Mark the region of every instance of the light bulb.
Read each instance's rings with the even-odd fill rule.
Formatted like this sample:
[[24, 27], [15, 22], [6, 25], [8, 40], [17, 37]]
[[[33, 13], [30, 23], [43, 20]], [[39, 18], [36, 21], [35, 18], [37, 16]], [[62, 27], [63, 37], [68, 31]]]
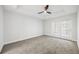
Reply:
[[47, 11], [44, 11], [45, 14]]

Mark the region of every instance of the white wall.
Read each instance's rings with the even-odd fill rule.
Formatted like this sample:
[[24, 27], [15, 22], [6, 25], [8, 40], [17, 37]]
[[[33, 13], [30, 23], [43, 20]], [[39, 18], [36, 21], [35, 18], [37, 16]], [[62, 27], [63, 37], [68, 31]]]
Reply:
[[0, 53], [1, 51], [1, 50], [3, 46], [3, 9], [1, 5], [0, 8]]
[[77, 18], [77, 39], [78, 49], [79, 47], [79, 9], [78, 7]]
[[73, 14], [60, 17], [46, 20], [41, 20], [34, 18], [28, 17], [28, 16], [13, 12], [7, 11], [5, 11], [5, 15], [4, 26], [4, 37], [5, 41], [4, 39], [5, 44], [6, 44], [18, 41], [30, 38], [42, 35], [45, 34], [43, 35], [48, 35], [53, 36], [51, 32], [52, 31], [54, 30], [51, 30], [51, 23], [55, 21], [59, 22], [60, 21], [72, 20], [73, 22], [72, 27], [73, 25], [73, 31], [72, 29], [73, 33], [72, 38], [73, 41], [76, 41], [77, 37], [76, 29], [77, 31], [76, 27], [77, 23], [76, 22], [76, 14]]
[[[52, 23], [58, 22], [58, 23], [63, 21], [68, 21], [68, 20], [71, 20], [72, 22], [71, 26], [72, 26], [71, 32], [72, 31], [72, 34], [71, 35], [72, 35], [72, 38], [69, 40], [76, 41], [77, 40], [77, 32], [76, 31], [78, 30], [76, 28], [77, 28], [77, 22], [76, 21], [77, 21], [77, 19], [76, 20], [77, 17], [76, 14], [70, 14], [70, 15], [62, 16], [63, 17], [53, 18], [53, 19], [49, 19], [44, 21], [44, 27], [46, 28], [44, 29], [44, 35], [56, 36], [57, 37], [57, 35], [60, 35], [60, 36], [58, 36], [59, 37], [63, 38], [63, 36], [61, 36], [61, 33], [55, 35], [53, 35], [54, 33], [52, 31], [55, 31], [56, 29], [54, 29], [54, 26], [52, 30], [52, 27], [51, 26], [52, 26]], [[60, 32], [60, 29], [59, 28], [57, 28], [58, 31]], [[57, 25], [57, 26], [60, 26], [60, 25]], [[65, 39], [68, 39], [64, 37]], [[60, 23], [61, 24], [61, 23]]]
[[42, 29], [43, 31], [42, 22], [43, 21], [33, 18], [29, 17], [25, 15], [23, 15], [16, 13], [8, 11], [5, 11], [5, 20], [4, 24], [5, 28], [4, 27], [5, 36], [4, 34], [5, 38], [5, 44], [18, 41], [30, 38], [42, 35], [43, 34]]

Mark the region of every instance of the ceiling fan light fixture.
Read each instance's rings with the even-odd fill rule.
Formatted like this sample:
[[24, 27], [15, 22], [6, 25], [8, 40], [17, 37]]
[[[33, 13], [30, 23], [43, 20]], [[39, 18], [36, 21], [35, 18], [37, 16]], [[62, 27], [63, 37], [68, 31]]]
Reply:
[[46, 9], [44, 12], [45, 13], [47, 13]]
[[44, 7], [44, 11], [38, 12], [38, 14], [44, 13], [51, 14], [51, 12], [49, 11], [47, 11], [49, 7], [49, 5], [47, 5]]

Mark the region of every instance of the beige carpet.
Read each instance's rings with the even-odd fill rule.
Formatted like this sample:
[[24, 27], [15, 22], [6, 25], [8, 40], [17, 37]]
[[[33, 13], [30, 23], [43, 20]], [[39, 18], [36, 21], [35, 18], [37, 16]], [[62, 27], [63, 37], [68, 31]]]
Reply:
[[33, 38], [26, 40], [14, 43], [10, 44], [4, 46], [2, 53], [5, 54], [75, 54], [79, 53], [78, 50], [76, 42], [69, 41], [61, 39], [55, 38], [48, 36], [38, 36], [40, 37]]

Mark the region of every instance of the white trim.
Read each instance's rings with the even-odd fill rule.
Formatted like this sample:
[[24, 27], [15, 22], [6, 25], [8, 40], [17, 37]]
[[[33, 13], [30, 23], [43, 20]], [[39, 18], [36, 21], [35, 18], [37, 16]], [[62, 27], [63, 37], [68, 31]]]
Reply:
[[13, 43], [24, 40], [36, 37], [43, 35], [41, 33], [40, 35], [36, 35], [28, 37], [23, 38], [16, 40], [8, 42], [5, 42], [5, 46], [7, 44]]
[[2, 51], [3, 46], [0, 46], [0, 54]]

